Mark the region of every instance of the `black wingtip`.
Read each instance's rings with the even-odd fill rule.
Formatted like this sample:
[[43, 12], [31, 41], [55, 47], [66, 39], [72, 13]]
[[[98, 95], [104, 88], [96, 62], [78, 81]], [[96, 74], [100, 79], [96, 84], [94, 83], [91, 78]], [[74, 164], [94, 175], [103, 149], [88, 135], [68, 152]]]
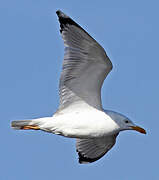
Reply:
[[77, 150], [79, 158], [79, 163], [82, 164], [86, 164], [91, 163], [99, 159], [100, 158], [89, 158], [84, 156], [79, 152]]
[[59, 10], [57, 10], [56, 13], [58, 15], [58, 17], [61, 11]]
[[84, 164], [91, 163], [90, 159], [85, 157], [79, 152], [78, 153], [79, 159], [79, 163], [82, 164]]
[[59, 18], [70, 18], [60, 10], [57, 10], [56, 13]]
[[62, 10], [57, 10], [56, 13], [59, 19], [61, 29], [60, 30], [61, 34], [62, 32], [65, 28], [67, 24], [70, 25], [74, 25], [81, 28], [81, 27], [68, 16], [61, 11]]

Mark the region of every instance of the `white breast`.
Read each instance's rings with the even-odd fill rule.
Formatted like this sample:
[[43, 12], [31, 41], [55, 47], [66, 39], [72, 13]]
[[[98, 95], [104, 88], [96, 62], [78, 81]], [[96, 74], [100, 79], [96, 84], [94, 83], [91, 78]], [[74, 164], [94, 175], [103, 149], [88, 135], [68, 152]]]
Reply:
[[70, 106], [68, 110], [65, 109], [63, 112], [58, 112], [54, 115], [50, 121], [46, 121], [42, 126], [41, 124], [41, 128], [49, 130], [53, 133], [62, 135], [67, 137], [82, 138], [87, 138], [100, 137], [110, 135], [117, 132], [118, 126], [109, 116], [102, 111], [96, 109], [92, 107], [87, 105], [87, 107], [85, 106], [78, 108], [74, 106], [73, 107], [72, 111]]

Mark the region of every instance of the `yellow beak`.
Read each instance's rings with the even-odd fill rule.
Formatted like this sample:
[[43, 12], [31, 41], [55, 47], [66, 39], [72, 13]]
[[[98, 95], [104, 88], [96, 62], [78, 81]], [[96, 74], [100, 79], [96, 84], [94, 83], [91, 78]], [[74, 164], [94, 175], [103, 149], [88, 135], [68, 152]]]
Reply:
[[144, 134], [146, 134], [146, 133], [145, 129], [142, 128], [138, 126], [131, 126], [132, 129]]

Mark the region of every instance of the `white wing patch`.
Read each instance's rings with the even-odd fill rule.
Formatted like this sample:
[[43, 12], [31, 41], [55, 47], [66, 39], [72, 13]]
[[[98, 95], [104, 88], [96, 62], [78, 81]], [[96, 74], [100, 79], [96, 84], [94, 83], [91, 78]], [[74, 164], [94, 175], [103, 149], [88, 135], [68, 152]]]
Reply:
[[60, 26], [61, 27], [60, 32], [62, 33], [62, 37], [64, 41], [65, 48], [65, 52], [62, 71], [60, 79], [59, 89], [60, 99], [60, 109], [65, 107], [77, 101], [83, 101], [94, 107], [98, 109], [102, 109], [101, 100], [101, 87], [105, 78], [112, 68], [112, 64], [102, 47], [84, 30], [76, 23], [70, 18], [60, 11], [56, 11], [59, 18]]

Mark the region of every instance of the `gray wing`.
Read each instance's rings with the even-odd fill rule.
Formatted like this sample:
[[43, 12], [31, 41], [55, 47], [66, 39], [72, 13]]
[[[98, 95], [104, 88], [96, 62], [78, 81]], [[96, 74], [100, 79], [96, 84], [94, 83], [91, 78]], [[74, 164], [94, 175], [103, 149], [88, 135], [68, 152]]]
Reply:
[[110, 136], [101, 138], [91, 139], [76, 139], [76, 151], [78, 152], [79, 158], [79, 163], [84, 164], [91, 163], [101, 158], [102, 157], [112, 148], [116, 141], [116, 138], [118, 134]]
[[101, 87], [105, 78], [112, 68], [112, 64], [102, 47], [83, 29], [75, 22], [69, 17], [62, 12], [57, 10], [57, 14], [59, 19], [61, 29], [60, 30], [62, 37], [64, 41], [65, 48], [65, 52], [62, 71], [60, 79], [59, 89], [60, 99], [60, 105], [59, 109], [67, 106], [75, 102], [79, 101], [83, 101], [92, 106], [98, 109], [102, 109], [101, 100]]

